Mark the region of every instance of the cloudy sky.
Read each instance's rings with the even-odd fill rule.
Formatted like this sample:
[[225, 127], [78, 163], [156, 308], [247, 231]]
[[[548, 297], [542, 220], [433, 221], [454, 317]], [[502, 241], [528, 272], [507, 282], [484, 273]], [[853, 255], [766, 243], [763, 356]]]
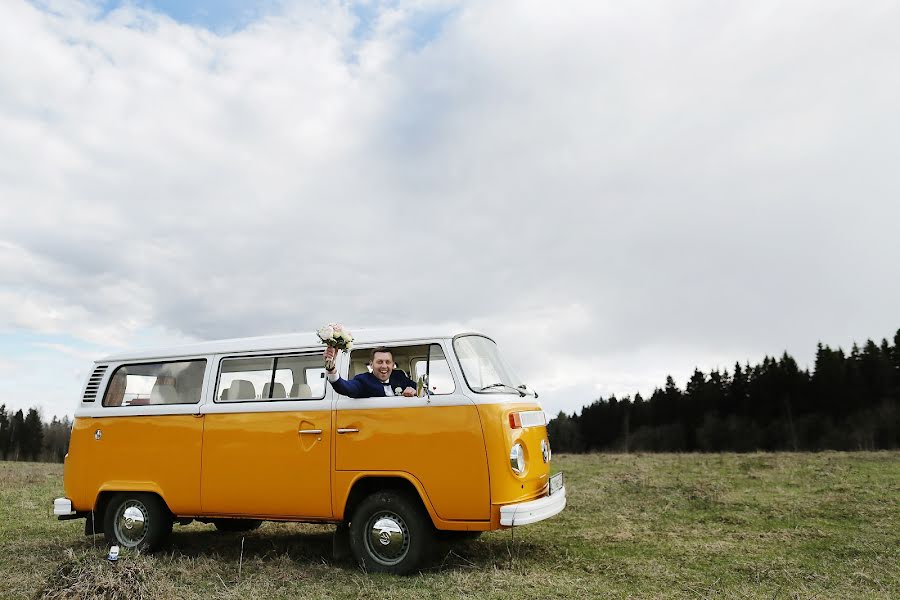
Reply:
[[72, 412], [92, 360], [114, 351], [186, 341], [306, 330], [336, 319], [356, 327], [447, 323], [492, 333], [523, 379], [540, 392], [547, 411], [574, 410], [602, 395], [648, 393], [670, 373], [682, 385], [694, 368], [724, 367], [787, 350], [809, 365], [818, 340], [835, 346], [893, 335], [900, 326], [900, 68], [900, 5], [893, 1], [805, 0], [573, 2], [415, 0], [340, 2], [4, 0], [0, 10], [0, 402], [19, 409], [39, 405], [46, 417]]

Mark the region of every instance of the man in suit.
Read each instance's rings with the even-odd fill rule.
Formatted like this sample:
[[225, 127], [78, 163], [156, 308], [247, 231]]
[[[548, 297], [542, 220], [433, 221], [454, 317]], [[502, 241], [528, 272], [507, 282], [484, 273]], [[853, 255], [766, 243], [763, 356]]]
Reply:
[[[385, 347], [379, 347], [372, 350], [371, 357], [372, 372], [361, 373], [349, 381], [342, 378], [337, 374], [335, 363], [337, 352], [335, 348], [327, 347], [324, 354], [327, 377], [333, 387], [338, 393], [354, 398], [381, 397], [400, 395], [411, 397], [416, 396], [416, 384], [400, 370], [394, 370], [394, 364], [391, 351]], [[397, 389], [401, 390], [401, 394], [396, 393]]]

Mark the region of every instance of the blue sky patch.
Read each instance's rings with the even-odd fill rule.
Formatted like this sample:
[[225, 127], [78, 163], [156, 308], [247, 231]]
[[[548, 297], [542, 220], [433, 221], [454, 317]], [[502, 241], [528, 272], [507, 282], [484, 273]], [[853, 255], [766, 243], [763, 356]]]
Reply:
[[225, 32], [238, 30], [259, 19], [278, 10], [280, 3], [270, 0], [135, 0], [128, 1], [117, 0], [101, 0], [100, 5], [104, 15], [122, 6], [132, 5], [164, 14], [181, 23], [202, 27], [218, 32]]
[[[179, 23], [205, 28], [218, 33], [227, 33], [239, 30], [267, 16], [281, 13], [284, 4], [277, 0], [96, 0], [100, 11], [99, 16], [103, 17], [122, 6], [135, 6], [166, 15]], [[448, 19], [457, 12], [457, 7], [434, 10], [424, 10], [411, 14], [407, 25], [411, 35], [411, 47], [415, 50], [420, 50], [440, 35]], [[395, 2], [376, 1], [350, 2], [349, 9], [357, 20], [352, 35], [355, 40], [365, 40], [371, 37], [381, 12], [385, 9], [396, 6]]]

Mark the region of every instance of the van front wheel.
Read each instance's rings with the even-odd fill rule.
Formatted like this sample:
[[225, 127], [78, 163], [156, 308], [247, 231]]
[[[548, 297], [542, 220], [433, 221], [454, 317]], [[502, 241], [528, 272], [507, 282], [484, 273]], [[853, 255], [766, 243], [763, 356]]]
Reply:
[[434, 538], [433, 527], [421, 504], [407, 495], [392, 491], [375, 492], [363, 500], [354, 513], [350, 525], [350, 545], [355, 557], [367, 571], [397, 574], [407, 574], [419, 568], [427, 555]]
[[135, 492], [117, 493], [110, 500], [105, 511], [104, 522], [104, 532], [107, 542], [111, 545], [118, 545], [124, 548], [145, 551], [157, 550], [166, 540], [172, 529], [172, 516], [162, 500], [154, 494]]

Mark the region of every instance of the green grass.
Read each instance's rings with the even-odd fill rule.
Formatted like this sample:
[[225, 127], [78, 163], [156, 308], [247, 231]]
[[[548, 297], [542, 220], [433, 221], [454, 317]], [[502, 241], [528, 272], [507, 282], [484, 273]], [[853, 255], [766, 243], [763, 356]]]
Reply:
[[99, 589], [109, 598], [371, 598], [380, 600], [396, 598], [900, 598], [900, 452], [858, 453], [715, 455], [555, 455], [555, 468], [566, 471], [569, 506], [561, 515], [537, 525], [482, 535], [481, 539], [447, 550], [443, 560], [421, 574], [404, 578], [365, 574], [348, 562], [331, 561], [331, 527], [267, 522], [260, 530], [246, 535], [241, 566], [241, 534], [218, 534], [211, 525], [176, 526], [168, 551], [151, 556], [126, 555], [116, 564], [106, 563], [103, 539], [83, 537], [83, 521], [58, 522], [50, 515], [52, 498], [62, 495], [61, 465], [0, 463], [0, 598], [93, 597]]

